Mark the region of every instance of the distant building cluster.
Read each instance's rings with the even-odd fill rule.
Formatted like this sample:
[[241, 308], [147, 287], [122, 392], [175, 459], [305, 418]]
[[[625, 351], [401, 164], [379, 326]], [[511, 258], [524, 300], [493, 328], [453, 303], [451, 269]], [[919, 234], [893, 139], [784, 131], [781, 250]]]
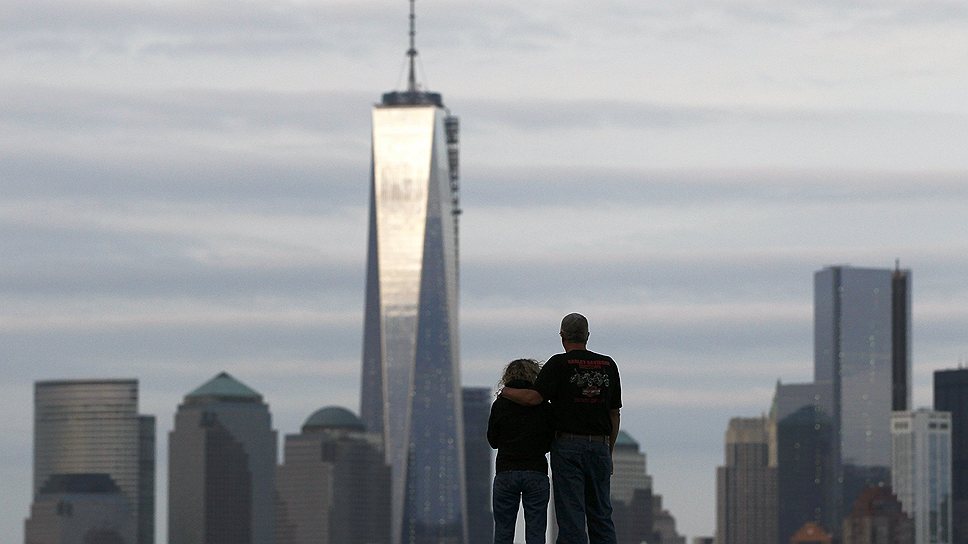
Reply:
[[756, 418], [732, 418], [726, 431], [725, 464], [717, 469], [717, 544], [837, 543], [842, 544], [967, 544], [966, 519], [968, 504], [968, 369], [942, 370], [935, 372], [933, 409], [911, 407], [911, 278], [910, 271], [832, 266], [816, 272], [814, 279], [814, 382], [794, 384], [778, 383], [768, 415]]

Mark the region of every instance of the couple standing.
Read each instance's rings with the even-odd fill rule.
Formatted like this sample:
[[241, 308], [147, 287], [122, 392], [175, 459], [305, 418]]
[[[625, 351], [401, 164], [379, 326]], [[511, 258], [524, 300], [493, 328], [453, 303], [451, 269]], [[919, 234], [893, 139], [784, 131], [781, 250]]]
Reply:
[[586, 350], [588, 323], [584, 316], [573, 312], [562, 319], [560, 333], [564, 353], [554, 355], [541, 367], [531, 359], [519, 359], [509, 363], [501, 380], [503, 387], [492, 406], [487, 434], [490, 445], [498, 450], [493, 488], [494, 544], [512, 544], [519, 500], [524, 504], [527, 544], [544, 544], [549, 487], [545, 454], [550, 449], [559, 544], [616, 544], [610, 497], [611, 454], [619, 429], [619, 410], [621, 406], [621, 387], [616, 363], [609, 357]]

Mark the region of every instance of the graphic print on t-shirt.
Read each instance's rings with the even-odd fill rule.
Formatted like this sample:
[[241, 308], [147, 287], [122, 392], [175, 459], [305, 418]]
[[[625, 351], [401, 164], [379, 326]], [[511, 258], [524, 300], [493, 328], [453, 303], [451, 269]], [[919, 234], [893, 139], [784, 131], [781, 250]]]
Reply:
[[588, 361], [580, 359], [572, 359], [567, 362], [575, 367], [575, 372], [568, 381], [574, 384], [585, 398], [596, 397], [602, 394], [602, 389], [607, 389], [610, 384], [608, 378], [608, 374], [605, 369], [609, 367], [608, 361]]
[[569, 381], [577, 386], [584, 397], [598, 397], [601, 393], [603, 387], [607, 388], [610, 384], [609, 378], [606, 372], [599, 370], [587, 370], [583, 371], [576, 369], [576, 372], [572, 376]]

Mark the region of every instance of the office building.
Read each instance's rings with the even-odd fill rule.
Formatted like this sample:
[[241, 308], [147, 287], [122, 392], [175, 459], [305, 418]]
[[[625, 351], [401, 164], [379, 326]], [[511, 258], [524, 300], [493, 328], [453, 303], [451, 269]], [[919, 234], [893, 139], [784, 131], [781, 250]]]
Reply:
[[385, 462], [381, 435], [367, 432], [361, 420], [349, 411], [340, 407], [325, 407], [315, 412], [306, 419], [300, 433], [285, 436], [284, 463], [278, 467], [276, 482], [279, 500], [276, 523], [277, 533], [276, 544], [390, 544], [390, 468]]
[[951, 433], [951, 418], [949, 413], [921, 409], [916, 411], [894, 413], [891, 421], [892, 439], [892, 486], [905, 512], [913, 518], [915, 530], [914, 544], [952, 544]]
[[652, 478], [647, 472], [647, 463], [646, 454], [640, 450], [640, 444], [624, 430], [619, 431], [612, 456], [613, 470], [610, 487], [610, 494], [613, 510], [612, 520], [615, 525], [618, 544], [636, 544], [654, 540], [653, 536], [654, 524], [652, 486]]
[[777, 491], [776, 468], [769, 465], [769, 442], [768, 421], [766, 417], [754, 418], [731, 418], [725, 437], [725, 465], [717, 468], [717, 543], [722, 544], [775, 544], [777, 539]]
[[968, 368], [959, 368], [934, 372], [934, 410], [947, 412], [951, 414], [952, 485], [952, 498], [953, 540], [954, 544], [968, 544]]
[[271, 425], [270, 413], [260, 394], [223, 372], [186, 395], [174, 418], [174, 427], [169, 436], [169, 463], [168, 526], [169, 544], [273, 544], [275, 512], [274, 484], [277, 450], [277, 436]]
[[49, 477], [37, 494], [31, 508], [31, 514], [25, 524], [25, 544], [89, 544], [93, 543], [128, 544], [136, 543], [136, 519], [130, 508], [128, 500], [112, 478], [107, 474], [54, 474]]
[[908, 270], [861, 268], [846, 266], [832, 266], [816, 272], [814, 277], [815, 313], [815, 383], [830, 383], [832, 388], [833, 414], [838, 439], [835, 443], [838, 479], [844, 481], [838, 499], [842, 513], [851, 506], [861, 490], [869, 486], [888, 485], [890, 481], [890, 412], [907, 410], [911, 400], [910, 317], [911, 274]]
[[486, 435], [491, 405], [495, 398], [493, 389], [485, 387], [463, 387], [462, 392], [466, 479], [466, 495], [469, 544], [491, 544], [493, 540], [493, 531], [494, 525], [491, 504], [491, 484], [493, 476], [492, 455], [493, 451], [488, 443]]
[[807, 523], [815, 527], [839, 527], [840, 508], [836, 506], [835, 495], [837, 491], [834, 457], [835, 429], [833, 424], [831, 390], [827, 384], [777, 384], [768, 429], [770, 437], [770, 466], [776, 467], [777, 491], [777, 541], [785, 543]]
[[[51, 488], [51, 479], [57, 479], [62, 484], [69, 475], [99, 474], [109, 479], [120, 492], [126, 503], [126, 510], [131, 517], [136, 543], [152, 544], [154, 540], [154, 504], [155, 452], [154, 417], [138, 415], [138, 380], [68, 380], [35, 382], [33, 493], [37, 501], [45, 489], [55, 494], [67, 491]], [[105, 497], [101, 491], [91, 499], [97, 502]]]
[[463, 543], [468, 541], [464, 454], [464, 437], [458, 352], [457, 165], [457, 119], [449, 114], [439, 94], [419, 89], [415, 75], [414, 16], [411, 2], [410, 67], [407, 90], [386, 93], [372, 112], [372, 153], [368, 253], [361, 392], [361, 417], [367, 428], [382, 433], [393, 476], [393, 544]]
[[843, 522], [842, 537], [842, 544], [914, 544], [914, 528], [910, 517], [903, 512], [901, 504], [888, 486], [872, 486], [863, 490], [853, 505], [850, 513]]

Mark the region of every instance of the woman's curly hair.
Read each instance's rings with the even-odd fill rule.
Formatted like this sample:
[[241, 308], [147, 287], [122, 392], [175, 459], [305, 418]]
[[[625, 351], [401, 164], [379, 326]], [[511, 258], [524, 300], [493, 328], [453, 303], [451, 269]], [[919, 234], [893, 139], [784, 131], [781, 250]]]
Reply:
[[541, 366], [539, 362], [533, 359], [516, 359], [507, 364], [504, 369], [502, 377], [498, 386], [504, 386], [515, 380], [523, 380], [529, 383], [534, 383], [540, 370]]

